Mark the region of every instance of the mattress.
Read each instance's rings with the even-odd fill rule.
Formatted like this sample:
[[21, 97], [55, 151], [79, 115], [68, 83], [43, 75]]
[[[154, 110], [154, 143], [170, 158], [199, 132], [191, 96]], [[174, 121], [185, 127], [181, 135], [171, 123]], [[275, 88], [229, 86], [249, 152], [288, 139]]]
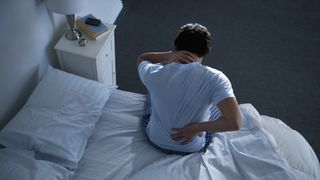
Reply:
[[[171, 155], [167, 155], [150, 146], [143, 134], [141, 129], [140, 120], [144, 111], [145, 95], [119, 90], [115, 90], [105, 106], [101, 117], [97, 123], [93, 134], [89, 139], [86, 149], [72, 178], [73, 180], [134, 179], [161, 179], [165, 178], [174, 179], [221, 179], [234, 178], [244, 179], [252, 177], [245, 172], [251, 169], [259, 169], [259, 163], [253, 164], [247, 163], [237, 164], [243, 160], [234, 160], [237, 156], [227, 155], [228, 151], [223, 151], [224, 146], [220, 146], [224, 137], [230, 137], [236, 143], [241, 134], [235, 134], [229, 133], [217, 134], [213, 142], [206, 153], [202, 154], [198, 153], [186, 156]], [[269, 147], [270, 154], [265, 153], [265, 158], [271, 160], [265, 164], [279, 163], [288, 170], [288, 175], [297, 179], [320, 179], [319, 162], [311, 147], [299, 133], [289, 127], [280, 120], [267, 116], [260, 115], [253, 109], [245, 111], [257, 116], [253, 122], [257, 129], [249, 129], [253, 132], [247, 133], [248, 129], [239, 130], [243, 136], [248, 137], [254, 132], [263, 134]], [[252, 151], [251, 156], [263, 156], [264, 151], [256, 152], [249, 148], [248, 151]], [[279, 177], [280, 169], [275, 169], [269, 172], [275, 172], [274, 177]], [[263, 179], [268, 179], [268, 175], [256, 174]], [[250, 109], [250, 105], [239, 105], [243, 109]], [[272, 162], [274, 156], [280, 162]], [[299, 147], [301, 148], [292, 148], [292, 146]], [[229, 177], [224, 175], [229, 173]]]

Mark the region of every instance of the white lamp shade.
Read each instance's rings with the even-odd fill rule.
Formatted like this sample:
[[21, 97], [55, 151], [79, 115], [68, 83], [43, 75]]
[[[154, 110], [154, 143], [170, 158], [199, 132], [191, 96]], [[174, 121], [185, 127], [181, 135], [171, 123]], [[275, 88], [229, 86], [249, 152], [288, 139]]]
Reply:
[[88, 2], [88, 0], [46, 0], [46, 4], [48, 9], [56, 13], [63, 14], [74, 14], [82, 11], [86, 9], [84, 8], [87, 8]]

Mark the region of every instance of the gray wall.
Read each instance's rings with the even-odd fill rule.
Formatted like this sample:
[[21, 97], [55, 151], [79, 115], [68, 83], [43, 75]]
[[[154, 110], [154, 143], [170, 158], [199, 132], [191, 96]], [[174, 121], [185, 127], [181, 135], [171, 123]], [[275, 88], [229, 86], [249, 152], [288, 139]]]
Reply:
[[[65, 19], [64, 15], [55, 14], [47, 10], [44, 0], [2, 0], [0, 3], [0, 128], [4, 126], [20, 109], [24, 104], [39, 80], [46, 71], [49, 64], [54, 67], [58, 67], [57, 57], [53, 48], [55, 44], [66, 28]], [[114, 22], [122, 7], [121, 0], [90, 0], [91, 4], [86, 11], [78, 15], [83, 15], [90, 12], [105, 21], [110, 23]]]

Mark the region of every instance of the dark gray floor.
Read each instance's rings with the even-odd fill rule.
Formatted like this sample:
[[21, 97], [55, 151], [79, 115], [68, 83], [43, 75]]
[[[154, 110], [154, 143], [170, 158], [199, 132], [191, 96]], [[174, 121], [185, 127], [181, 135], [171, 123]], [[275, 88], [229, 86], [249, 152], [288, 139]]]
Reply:
[[319, 158], [320, 151], [320, 97], [320, 0], [305, 0], [225, 0], [221, 1], [213, 0], [163, 0], [159, 1], [141, 0], [123, 0], [124, 7], [116, 22], [117, 26], [116, 34], [117, 82], [120, 89], [141, 93], [146, 92], [137, 75], [135, 58], [141, 53], [147, 51], [160, 51], [173, 50], [172, 42], [180, 26], [189, 22], [197, 22], [206, 26], [213, 33], [213, 51], [204, 59], [204, 64], [220, 69], [228, 76], [232, 83], [239, 102], [253, 104], [261, 114], [279, 118], [302, 134], [312, 146]]

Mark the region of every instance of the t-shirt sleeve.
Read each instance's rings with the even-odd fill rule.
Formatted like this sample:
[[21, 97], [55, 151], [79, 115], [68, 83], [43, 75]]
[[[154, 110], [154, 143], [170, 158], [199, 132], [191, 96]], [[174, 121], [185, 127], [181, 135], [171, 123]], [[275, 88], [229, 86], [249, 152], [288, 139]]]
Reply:
[[235, 97], [232, 87], [231, 83], [227, 77], [226, 76], [226, 75], [221, 72], [217, 78], [213, 85], [214, 85], [214, 89], [211, 101], [215, 104], [217, 104], [221, 101], [227, 98], [231, 97]]
[[158, 64], [154, 64], [150, 62], [145, 60], [146, 61], [142, 61], [138, 66], [138, 70], [139, 76], [142, 82], [145, 84], [146, 80], [152, 71], [158, 70], [160, 65]]

